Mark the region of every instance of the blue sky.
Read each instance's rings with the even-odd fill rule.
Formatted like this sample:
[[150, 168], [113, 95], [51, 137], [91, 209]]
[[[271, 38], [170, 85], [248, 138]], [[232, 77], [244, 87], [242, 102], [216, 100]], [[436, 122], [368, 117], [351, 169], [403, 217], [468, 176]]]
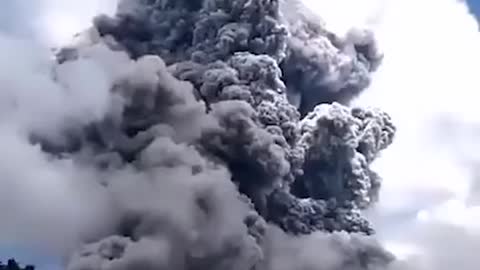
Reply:
[[477, 15], [477, 18], [480, 17], [480, 0], [467, 0], [468, 3], [472, 12]]

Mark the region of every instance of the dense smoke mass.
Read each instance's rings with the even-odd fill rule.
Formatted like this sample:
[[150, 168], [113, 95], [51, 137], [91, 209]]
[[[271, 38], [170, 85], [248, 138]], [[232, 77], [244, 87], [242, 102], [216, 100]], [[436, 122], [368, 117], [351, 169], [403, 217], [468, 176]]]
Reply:
[[[92, 205], [79, 210], [87, 220], [73, 229], [75, 236], [60, 246], [66, 251], [66, 270], [151, 269], [234, 269], [243, 270], [316, 269], [333, 270], [386, 269], [395, 258], [375, 241], [373, 228], [361, 212], [377, 200], [382, 178], [369, 168], [379, 153], [392, 143], [395, 128], [388, 114], [377, 109], [349, 107], [349, 102], [370, 84], [370, 77], [382, 60], [372, 32], [354, 28], [343, 37], [328, 31], [321, 19], [310, 13], [297, 0], [204, 0], [190, 1], [160, 0], [121, 0], [114, 16], [100, 15], [94, 21], [94, 26], [79, 37], [82, 41], [57, 52], [55, 62], [39, 66], [47, 69], [48, 85], [58, 91], [53, 102], [23, 111], [22, 97], [5, 91], [5, 111], [21, 120], [15, 123], [19, 144], [35, 145], [35, 153], [31, 154], [39, 164], [77, 181], [83, 181], [80, 195], [92, 199]], [[43, 125], [35, 121], [37, 115], [48, 117]]]

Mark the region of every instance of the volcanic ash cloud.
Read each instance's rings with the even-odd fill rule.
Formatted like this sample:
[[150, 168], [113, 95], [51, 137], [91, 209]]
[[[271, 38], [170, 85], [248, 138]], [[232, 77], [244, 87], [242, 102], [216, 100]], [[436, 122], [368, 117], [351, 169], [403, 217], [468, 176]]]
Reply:
[[[372, 32], [354, 29], [342, 37], [328, 31], [322, 21], [295, 1], [139, 1], [121, 1], [114, 16], [101, 15], [95, 18], [93, 27], [83, 34], [84, 41], [57, 51], [55, 63], [25, 65], [37, 76], [37, 69], [42, 70], [41, 78], [53, 89], [32, 100], [8, 87], [1, 93], [12, 99], [10, 114], [3, 122], [18, 129], [12, 136], [34, 158], [40, 172], [49, 168], [63, 179], [68, 192], [62, 192], [63, 198], [52, 198], [57, 203], [69, 203], [84, 215], [81, 222], [70, 230], [60, 231], [52, 238], [65, 239], [69, 235], [66, 268], [70, 270], [105, 269], [374, 269], [387, 266], [394, 258], [375, 241], [373, 227], [361, 213], [377, 200], [382, 178], [368, 167], [383, 149], [392, 143], [395, 128], [388, 114], [377, 109], [348, 107], [350, 101], [369, 85], [371, 74], [382, 61]], [[12, 161], [5, 161], [16, 184], [26, 178], [19, 173], [27, 166], [12, 168]], [[37, 192], [17, 190], [20, 196], [35, 196]], [[37, 93], [34, 86], [22, 88], [25, 93]], [[61, 216], [62, 209], [47, 209]]]

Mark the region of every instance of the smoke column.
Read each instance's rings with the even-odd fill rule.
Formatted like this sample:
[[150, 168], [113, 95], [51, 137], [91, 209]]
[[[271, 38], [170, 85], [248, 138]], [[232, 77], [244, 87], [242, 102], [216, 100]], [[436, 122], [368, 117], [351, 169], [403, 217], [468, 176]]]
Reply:
[[[2, 173], [10, 173], [2, 183], [4, 205], [18, 205], [2, 228], [2, 242], [20, 227], [25, 243], [62, 253], [67, 269], [196, 269], [194, 265], [216, 269], [398, 269], [473, 269], [476, 262], [472, 251], [477, 249], [475, 218], [475, 168], [477, 159], [472, 152], [476, 124], [472, 90], [475, 84], [472, 63], [476, 62], [478, 27], [462, 2], [448, 1], [335, 1], [302, 1], [320, 17], [312, 17], [300, 8], [290, 14], [285, 7], [299, 7], [298, 1], [285, 2], [282, 21], [291, 35], [287, 39], [277, 20], [257, 20], [256, 15], [276, 17], [274, 5], [251, 2], [239, 21], [229, 25], [225, 18], [237, 16], [241, 7], [210, 0], [205, 11], [219, 10], [212, 17], [198, 12], [199, 4], [164, 1], [152, 9], [142, 9], [155, 1], [132, 1], [122, 6], [125, 17], [98, 17], [94, 23], [99, 33], [92, 33], [80, 47], [60, 52], [60, 64], [52, 63], [47, 50], [34, 49], [17, 38], [4, 37], [4, 52], [17, 51], [19, 60], [13, 71], [23, 78], [2, 77], [5, 114], [12, 117], [2, 120], [4, 149], [10, 149]], [[58, 46], [71, 32], [78, 32], [100, 8], [112, 15], [112, 6], [94, 6], [63, 29], [52, 27], [48, 20], [58, 20], [72, 9], [47, 0], [43, 12], [46, 32], [40, 40]], [[344, 106], [370, 85], [357, 104], [379, 106], [392, 115], [399, 128], [396, 141], [369, 170], [369, 165], [391, 142], [395, 130], [387, 114], [375, 109], [351, 109]], [[363, 209], [374, 222], [378, 238], [407, 265], [391, 263], [392, 257], [367, 235], [372, 233], [372, 227], [358, 210]], [[190, 37], [188, 16], [202, 21], [213, 34], [196, 25], [193, 48], [181, 42]], [[178, 31], [169, 32], [169, 26], [151, 22], [179, 18]], [[375, 43], [370, 32], [350, 31], [351, 26], [373, 28], [379, 45]], [[385, 178], [378, 205], [373, 204], [378, 195], [380, 177]], [[438, 248], [448, 242], [457, 253]], [[347, 175], [342, 178], [332, 173], [340, 169]], [[265, 28], [251, 29], [252, 20]], [[220, 43], [207, 43], [216, 34]], [[31, 222], [45, 229], [31, 229]], [[163, 58], [144, 56], [153, 52]], [[23, 164], [24, 171], [12, 164]], [[339, 101], [333, 105], [314, 105]], [[345, 229], [352, 234], [336, 232]], [[165, 13], [155, 14], [155, 8]]]
[[[379, 110], [346, 107], [370, 82], [369, 76], [381, 60], [370, 32], [354, 32], [349, 39], [342, 39], [325, 30], [321, 22], [303, 11], [289, 8], [300, 6], [298, 2], [227, 1], [185, 2], [133, 1], [120, 2], [117, 14], [96, 17], [93, 26], [53, 56], [43, 43], [55, 44], [63, 31], [46, 31], [34, 42], [13, 33], [2, 34], [2, 120], [2, 144], [8, 156], [2, 163], [2, 207], [14, 206], [15, 212], [6, 209], [0, 237], [3, 243], [29, 246], [64, 257], [66, 269], [136, 268], [157, 269], [273, 269], [325, 264], [328, 269], [387, 265], [394, 258], [370, 236], [374, 229], [360, 212], [376, 201], [381, 179], [368, 166], [380, 152], [391, 143], [395, 129], [387, 114]], [[36, 18], [52, 18], [59, 7], [47, 2], [36, 7]], [[321, 258], [309, 252], [310, 247], [323, 250], [326, 256]], [[48, 22], [42, 30], [50, 30]]]

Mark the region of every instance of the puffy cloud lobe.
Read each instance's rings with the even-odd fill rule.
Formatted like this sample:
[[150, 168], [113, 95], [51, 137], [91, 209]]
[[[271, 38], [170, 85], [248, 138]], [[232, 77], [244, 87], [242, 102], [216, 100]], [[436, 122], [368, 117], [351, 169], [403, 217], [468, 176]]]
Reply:
[[268, 53], [281, 59], [285, 46], [285, 38], [287, 33], [274, 18], [278, 12], [278, 1], [219, 1], [215, 0], [190, 2], [186, 1], [126, 1], [120, 3], [119, 14], [115, 19], [102, 16], [96, 19], [96, 25], [102, 35], [113, 35], [135, 58], [146, 53], [159, 55], [168, 63], [192, 59], [203, 62], [209, 62], [213, 60], [222, 59], [236, 51], [243, 50], [253, 51], [258, 54]]
[[322, 103], [339, 102], [343, 104], [348, 104], [350, 100], [359, 95], [370, 83], [370, 73], [376, 70], [382, 59], [382, 54], [378, 51], [373, 34], [367, 30], [353, 29], [346, 37], [340, 38], [329, 32], [319, 22], [319, 18], [314, 18], [305, 15], [304, 20], [299, 20], [295, 17], [291, 18], [287, 17], [291, 34], [288, 44], [285, 58], [281, 65], [284, 75], [284, 79], [287, 86], [289, 98], [293, 104], [297, 105], [302, 115], [306, 114], [318, 104]]
[[358, 108], [348, 108], [336, 103], [330, 105], [319, 105], [300, 122], [302, 135], [300, 141], [305, 153], [305, 172], [300, 182], [302, 191], [308, 196], [319, 199], [335, 198], [341, 204], [345, 202], [354, 203], [357, 207], [364, 208], [377, 198], [380, 185], [380, 180], [378, 175], [369, 169], [369, 165], [379, 153], [391, 143], [394, 137], [395, 129], [388, 115], [381, 111], [375, 110], [366, 110]]
[[87, 246], [77, 252], [71, 260], [67, 269], [131, 269], [139, 267], [150, 269], [203, 269], [208, 266], [217, 269], [249, 269], [263, 257], [255, 237], [247, 229], [247, 224], [252, 230], [257, 222], [247, 222], [251, 208], [239, 195], [226, 170], [208, 162], [191, 146], [176, 143], [167, 137], [158, 137], [150, 146], [143, 151], [135, 167], [131, 169], [126, 168], [113, 172], [106, 185], [111, 192], [120, 209], [122, 222], [118, 230], [118, 236], [114, 235]]
[[266, 54], [275, 59], [282, 68], [285, 82], [289, 85], [289, 96], [291, 101], [300, 108], [300, 113], [305, 114], [319, 103], [336, 101], [347, 103], [370, 84], [370, 72], [374, 71], [382, 59], [382, 55], [378, 50], [372, 33], [365, 30], [354, 29], [345, 37], [339, 37], [325, 29], [323, 24], [318, 23], [320, 19], [307, 12], [297, 0], [248, 1], [244, 0], [228, 1], [198, 1], [193, 4], [182, 1], [173, 2], [165, 1], [151, 1], [147, 3], [137, 1], [124, 1], [125, 8], [120, 8], [120, 14], [114, 18], [103, 16], [97, 18], [96, 25], [102, 35], [112, 35], [134, 58], [146, 54], [158, 54], [168, 63], [189, 60], [201, 63], [208, 63], [219, 60], [224, 60], [237, 51], [247, 51], [257, 54]]
[[[14, 242], [20, 245], [29, 245], [35, 248], [39, 247], [46, 252], [67, 252], [85, 237], [102, 235], [110, 231], [109, 226], [115, 222], [115, 211], [111, 211], [111, 202], [98, 182], [97, 173], [89, 167], [74, 163], [70, 154], [61, 159], [44, 150], [44, 146], [54, 143], [61, 148], [70, 143], [70, 133], [74, 136], [86, 126], [103, 118], [110, 106], [110, 96], [109, 89], [112, 81], [105, 66], [101, 65], [99, 56], [104, 53], [97, 48], [90, 48], [98, 54], [80, 60], [58, 65], [53, 60], [48, 50], [36, 44], [0, 34], [0, 92], [2, 107], [0, 122], [0, 143], [5, 155], [2, 159], [0, 171], [3, 176], [0, 182], [0, 193], [3, 217], [0, 229], [0, 240], [6, 244]], [[122, 54], [108, 50], [114, 59]]]
[[379, 248], [379, 243], [371, 237], [366, 237], [355, 234], [348, 234], [344, 232], [338, 232], [327, 234], [320, 232], [316, 232], [307, 236], [294, 237], [280, 233], [277, 229], [269, 230], [266, 243], [267, 254], [265, 262], [265, 268], [260, 269], [323, 269], [344, 269], [348, 270], [365, 269], [371, 270], [384, 269], [394, 258], [391, 254]]
[[287, 43], [286, 58], [280, 64], [284, 74], [284, 79], [288, 87], [288, 95], [290, 102], [298, 107], [303, 116], [320, 103], [329, 103], [335, 101], [347, 104], [370, 84], [370, 73], [374, 71], [382, 61], [383, 55], [378, 49], [373, 33], [365, 29], [352, 29], [342, 37], [326, 28], [325, 22], [308, 8], [304, 6], [302, 1], [296, 0], [280, 1], [281, 21], [288, 26], [289, 36]]
[[372, 226], [369, 221], [365, 219], [357, 209], [351, 206], [343, 206], [338, 204], [335, 199], [326, 200], [307, 198], [300, 199], [285, 191], [281, 191], [277, 190], [268, 197], [268, 219], [286, 231], [296, 235], [305, 234], [309, 234], [318, 231], [343, 231], [370, 234], [374, 233]]

